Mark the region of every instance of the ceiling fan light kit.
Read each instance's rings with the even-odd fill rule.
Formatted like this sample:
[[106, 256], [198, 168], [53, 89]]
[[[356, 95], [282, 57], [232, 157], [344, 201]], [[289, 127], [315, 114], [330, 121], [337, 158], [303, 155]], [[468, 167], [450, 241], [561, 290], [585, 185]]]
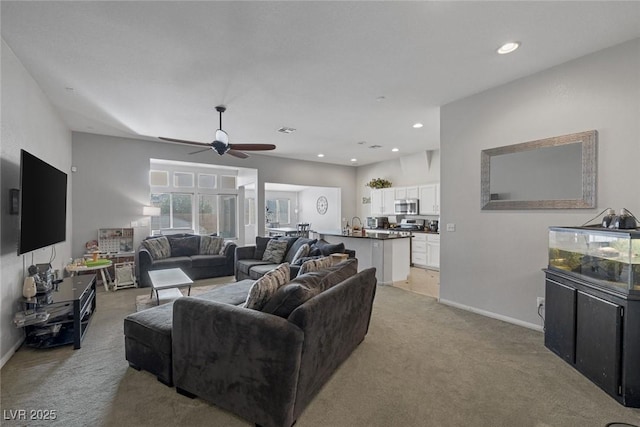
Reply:
[[216, 130], [214, 142], [207, 143], [164, 137], [159, 137], [159, 139], [167, 141], [191, 145], [204, 146], [208, 147], [188, 154], [196, 154], [211, 149], [215, 151], [220, 155], [228, 154], [238, 158], [245, 158], [250, 157], [243, 151], [260, 151], [273, 150], [277, 147], [272, 144], [235, 144], [229, 143], [229, 137], [222, 127], [222, 114], [226, 111], [226, 107], [222, 105], [214, 107], [219, 114], [219, 129]]

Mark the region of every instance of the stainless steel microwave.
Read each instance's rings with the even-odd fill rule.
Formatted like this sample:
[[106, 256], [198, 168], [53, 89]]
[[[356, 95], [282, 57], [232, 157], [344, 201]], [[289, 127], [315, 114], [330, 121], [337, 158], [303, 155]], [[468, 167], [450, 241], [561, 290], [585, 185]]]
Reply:
[[394, 200], [394, 214], [399, 215], [403, 214], [406, 215], [417, 215], [419, 211], [419, 201], [416, 199], [403, 199], [399, 200]]

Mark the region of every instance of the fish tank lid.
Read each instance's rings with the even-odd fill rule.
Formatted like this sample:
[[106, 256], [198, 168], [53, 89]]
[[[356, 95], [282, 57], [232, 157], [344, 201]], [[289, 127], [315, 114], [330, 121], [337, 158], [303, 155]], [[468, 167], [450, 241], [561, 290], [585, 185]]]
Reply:
[[607, 235], [615, 234], [621, 237], [640, 238], [640, 228], [630, 229], [615, 229], [607, 228], [597, 225], [593, 225], [589, 226], [553, 226], [549, 227], [549, 231], [577, 231], [601, 234], [609, 234]]

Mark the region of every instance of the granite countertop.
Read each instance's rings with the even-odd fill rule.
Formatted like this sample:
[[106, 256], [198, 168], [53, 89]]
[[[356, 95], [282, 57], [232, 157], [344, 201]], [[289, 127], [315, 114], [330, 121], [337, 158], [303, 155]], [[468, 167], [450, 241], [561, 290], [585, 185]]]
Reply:
[[380, 233], [372, 231], [366, 231], [364, 236], [359, 234], [353, 235], [347, 235], [340, 233], [322, 233], [325, 235], [343, 237], [353, 238], [360, 239], [371, 239], [384, 240], [397, 239], [408, 238], [412, 237], [408, 234], [404, 235], [384, 233]]
[[[436, 232], [428, 230], [422, 230], [424, 231], [416, 230], [404, 230], [400, 228], [390, 228], [388, 229], [384, 229], [384, 233], [408, 232], [410, 231], [415, 234], [419, 233], [422, 234], [440, 234], [439, 230]], [[383, 231], [378, 231], [378, 229], [370, 229], [366, 228], [366, 233], [370, 233], [381, 232]]]

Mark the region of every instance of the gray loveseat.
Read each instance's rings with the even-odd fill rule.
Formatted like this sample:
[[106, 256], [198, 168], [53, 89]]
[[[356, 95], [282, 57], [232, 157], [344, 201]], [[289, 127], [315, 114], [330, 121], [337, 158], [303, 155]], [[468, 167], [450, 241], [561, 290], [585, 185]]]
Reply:
[[[164, 236], [152, 236], [145, 239], [136, 252], [135, 257], [135, 263], [138, 275], [138, 282], [140, 287], [151, 287], [148, 271], [175, 268], [180, 268], [193, 280], [217, 277], [230, 276], [234, 275], [234, 265], [236, 244], [232, 242], [226, 242], [218, 248], [214, 246], [214, 252], [209, 251], [210, 246], [201, 245], [201, 239], [207, 239], [216, 238], [216, 236], [204, 236], [189, 234], [177, 234]], [[158, 239], [165, 239], [162, 244], [149, 245], [150, 240], [159, 243]], [[153, 248], [158, 248], [157, 253], [153, 253]], [[168, 244], [168, 254], [166, 248]]]
[[[330, 244], [322, 240], [311, 239], [303, 237], [275, 237], [271, 238], [257, 236], [255, 245], [239, 247], [236, 248], [235, 257], [235, 274], [236, 280], [250, 279], [257, 280], [267, 272], [277, 267], [279, 263], [275, 263], [272, 261], [264, 261], [263, 257], [269, 241], [274, 239], [287, 241], [287, 245], [284, 256], [281, 262], [290, 262], [291, 278], [296, 276], [303, 262], [309, 259], [322, 257], [335, 253], [347, 253], [351, 259], [355, 257], [355, 251], [351, 250], [345, 248], [344, 244]], [[310, 252], [305, 256], [294, 263], [294, 257], [301, 246], [307, 243], [310, 247]]]
[[[196, 298], [180, 298], [173, 304], [173, 379], [179, 393], [192, 397], [199, 397], [259, 425], [267, 427], [290, 427], [336, 370], [363, 340], [368, 330], [376, 288], [375, 269], [371, 268], [350, 276], [316, 295], [297, 307], [286, 318], [215, 301]], [[296, 279], [311, 277], [301, 287], [309, 289], [322, 284], [330, 274], [341, 276], [334, 271], [323, 278], [314, 273], [305, 274]], [[340, 264], [356, 265], [356, 260], [348, 260]]]

